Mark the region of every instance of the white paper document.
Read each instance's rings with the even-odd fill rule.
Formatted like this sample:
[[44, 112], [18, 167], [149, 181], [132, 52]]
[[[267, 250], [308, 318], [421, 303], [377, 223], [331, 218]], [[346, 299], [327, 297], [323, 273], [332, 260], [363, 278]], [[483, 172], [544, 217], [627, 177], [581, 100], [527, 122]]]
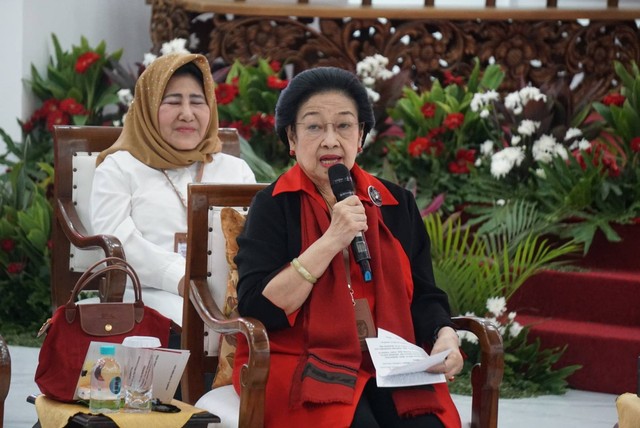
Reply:
[[378, 328], [378, 338], [366, 338], [368, 348], [377, 373], [376, 381], [379, 387], [396, 387], [422, 385], [446, 382], [444, 374], [435, 374], [424, 371], [431, 367], [442, 363], [451, 350], [447, 350], [431, 356], [423, 349], [388, 331]]

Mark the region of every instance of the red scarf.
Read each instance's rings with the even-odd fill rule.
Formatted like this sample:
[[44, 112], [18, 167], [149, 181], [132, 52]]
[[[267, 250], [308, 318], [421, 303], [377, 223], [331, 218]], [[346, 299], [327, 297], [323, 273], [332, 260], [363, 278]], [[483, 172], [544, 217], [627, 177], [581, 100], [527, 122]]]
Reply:
[[[335, 402], [352, 403], [356, 378], [361, 365], [362, 355], [357, 335], [354, 309], [347, 286], [344, 260], [341, 251], [334, 258], [324, 274], [319, 277], [309, 297], [301, 309], [306, 334], [304, 348], [294, 375], [290, 399], [292, 406]], [[375, 287], [375, 311], [376, 327], [381, 327], [398, 335], [411, 342], [415, 340], [410, 308], [412, 297], [412, 285], [411, 268], [408, 258], [401, 245], [385, 225], [379, 207], [372, 203], [369, 190], [373, 187], [379, 192], [383, 205], [398, 205], [397, 201], [381, 182], [354, 165], [351, 172], [356, 187], [355, 191], [364, 204], [369, 227], [365, 235], [371, 256], [372, 282], [366, 283], [367, 287]], [[330, 220], [325, 203], [310, 180], [296, 165], [281, 177], [274, 191], [274, 195], [281, 192], [296, 190], [300, 191], [301, 206], [302, 252], [323, 235], [329, 226]], [[437, 413], [447, 426], [460, 426], [459, 417], [445, 383], [416, 388], [398, 389], [392, 393], [399, 415], [412, 416], [428, 413]], [[444, 413], [453, 418], [443, 418]]]

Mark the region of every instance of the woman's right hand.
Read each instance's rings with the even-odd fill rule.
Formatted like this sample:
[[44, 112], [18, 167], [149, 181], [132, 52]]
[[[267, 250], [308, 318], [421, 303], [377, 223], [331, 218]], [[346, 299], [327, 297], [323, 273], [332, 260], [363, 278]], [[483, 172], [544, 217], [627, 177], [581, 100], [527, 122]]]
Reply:
[[334, 241], [338, 251], [347, 247], [359, 231], [364, 233], [368, 229], [367, 220], [365, 209], [362, 203], [357, 196], [353, 195], [337, 203], [332, 207], [331, 223], [324, 236]]

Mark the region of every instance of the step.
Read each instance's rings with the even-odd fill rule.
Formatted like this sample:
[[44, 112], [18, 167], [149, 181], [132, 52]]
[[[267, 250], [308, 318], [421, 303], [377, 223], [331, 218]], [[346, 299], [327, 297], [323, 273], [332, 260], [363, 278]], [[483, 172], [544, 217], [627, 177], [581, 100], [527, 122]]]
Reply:
[[640, 221], [636, 224], [618, 225], [612, 226], [621, 238], [619, 242], [609, 242], [599, 229], [595, 235], [590, 248], [587, 254], [578, 264], [583, 267], [591, 269], [626, 271], [640, 273], [640, 264], [637, 259], [638, 244], [640, 241]]
[[580, 363], [583, 367], [567, 379], [570, 386], [576, 389], [615, 394], [635, 391], [638, 380], [637, 364], [640, 353], [640, 326], [633, 327], [546, 317], [541, 317], [519, 314], [516, 318], [521, 324], [530, 326], [529, 339], [539, 338], [543, 348], [568, 346], [557, 364], [557, 368]]
[[625, 272], [605, 271], [575, 272], [553, 271], [543, 271], [528, 279], [516, 292], [508, 302], [508, 310], [530, 315], [545, 317], [556, 317], [571, 320], [629, 326], [640, 326], [640, 311], [638, 307], [640, 290], [640, 274]]

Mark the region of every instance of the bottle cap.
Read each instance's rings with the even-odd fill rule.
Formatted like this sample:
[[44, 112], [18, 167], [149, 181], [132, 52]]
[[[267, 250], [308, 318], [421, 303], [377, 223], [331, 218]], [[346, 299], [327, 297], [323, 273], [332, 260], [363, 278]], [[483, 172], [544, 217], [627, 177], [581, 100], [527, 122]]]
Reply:
[[123, 346], [137, 348], [156, 348], [161, 346], [160, 340], [156, 337], [148, 336], [131, 336], [125, 338], [122, 343]]
[[115, 355], [115, 346], [113, 345], [103, 345], [100, 347], [100, 351], [101, 355]]

